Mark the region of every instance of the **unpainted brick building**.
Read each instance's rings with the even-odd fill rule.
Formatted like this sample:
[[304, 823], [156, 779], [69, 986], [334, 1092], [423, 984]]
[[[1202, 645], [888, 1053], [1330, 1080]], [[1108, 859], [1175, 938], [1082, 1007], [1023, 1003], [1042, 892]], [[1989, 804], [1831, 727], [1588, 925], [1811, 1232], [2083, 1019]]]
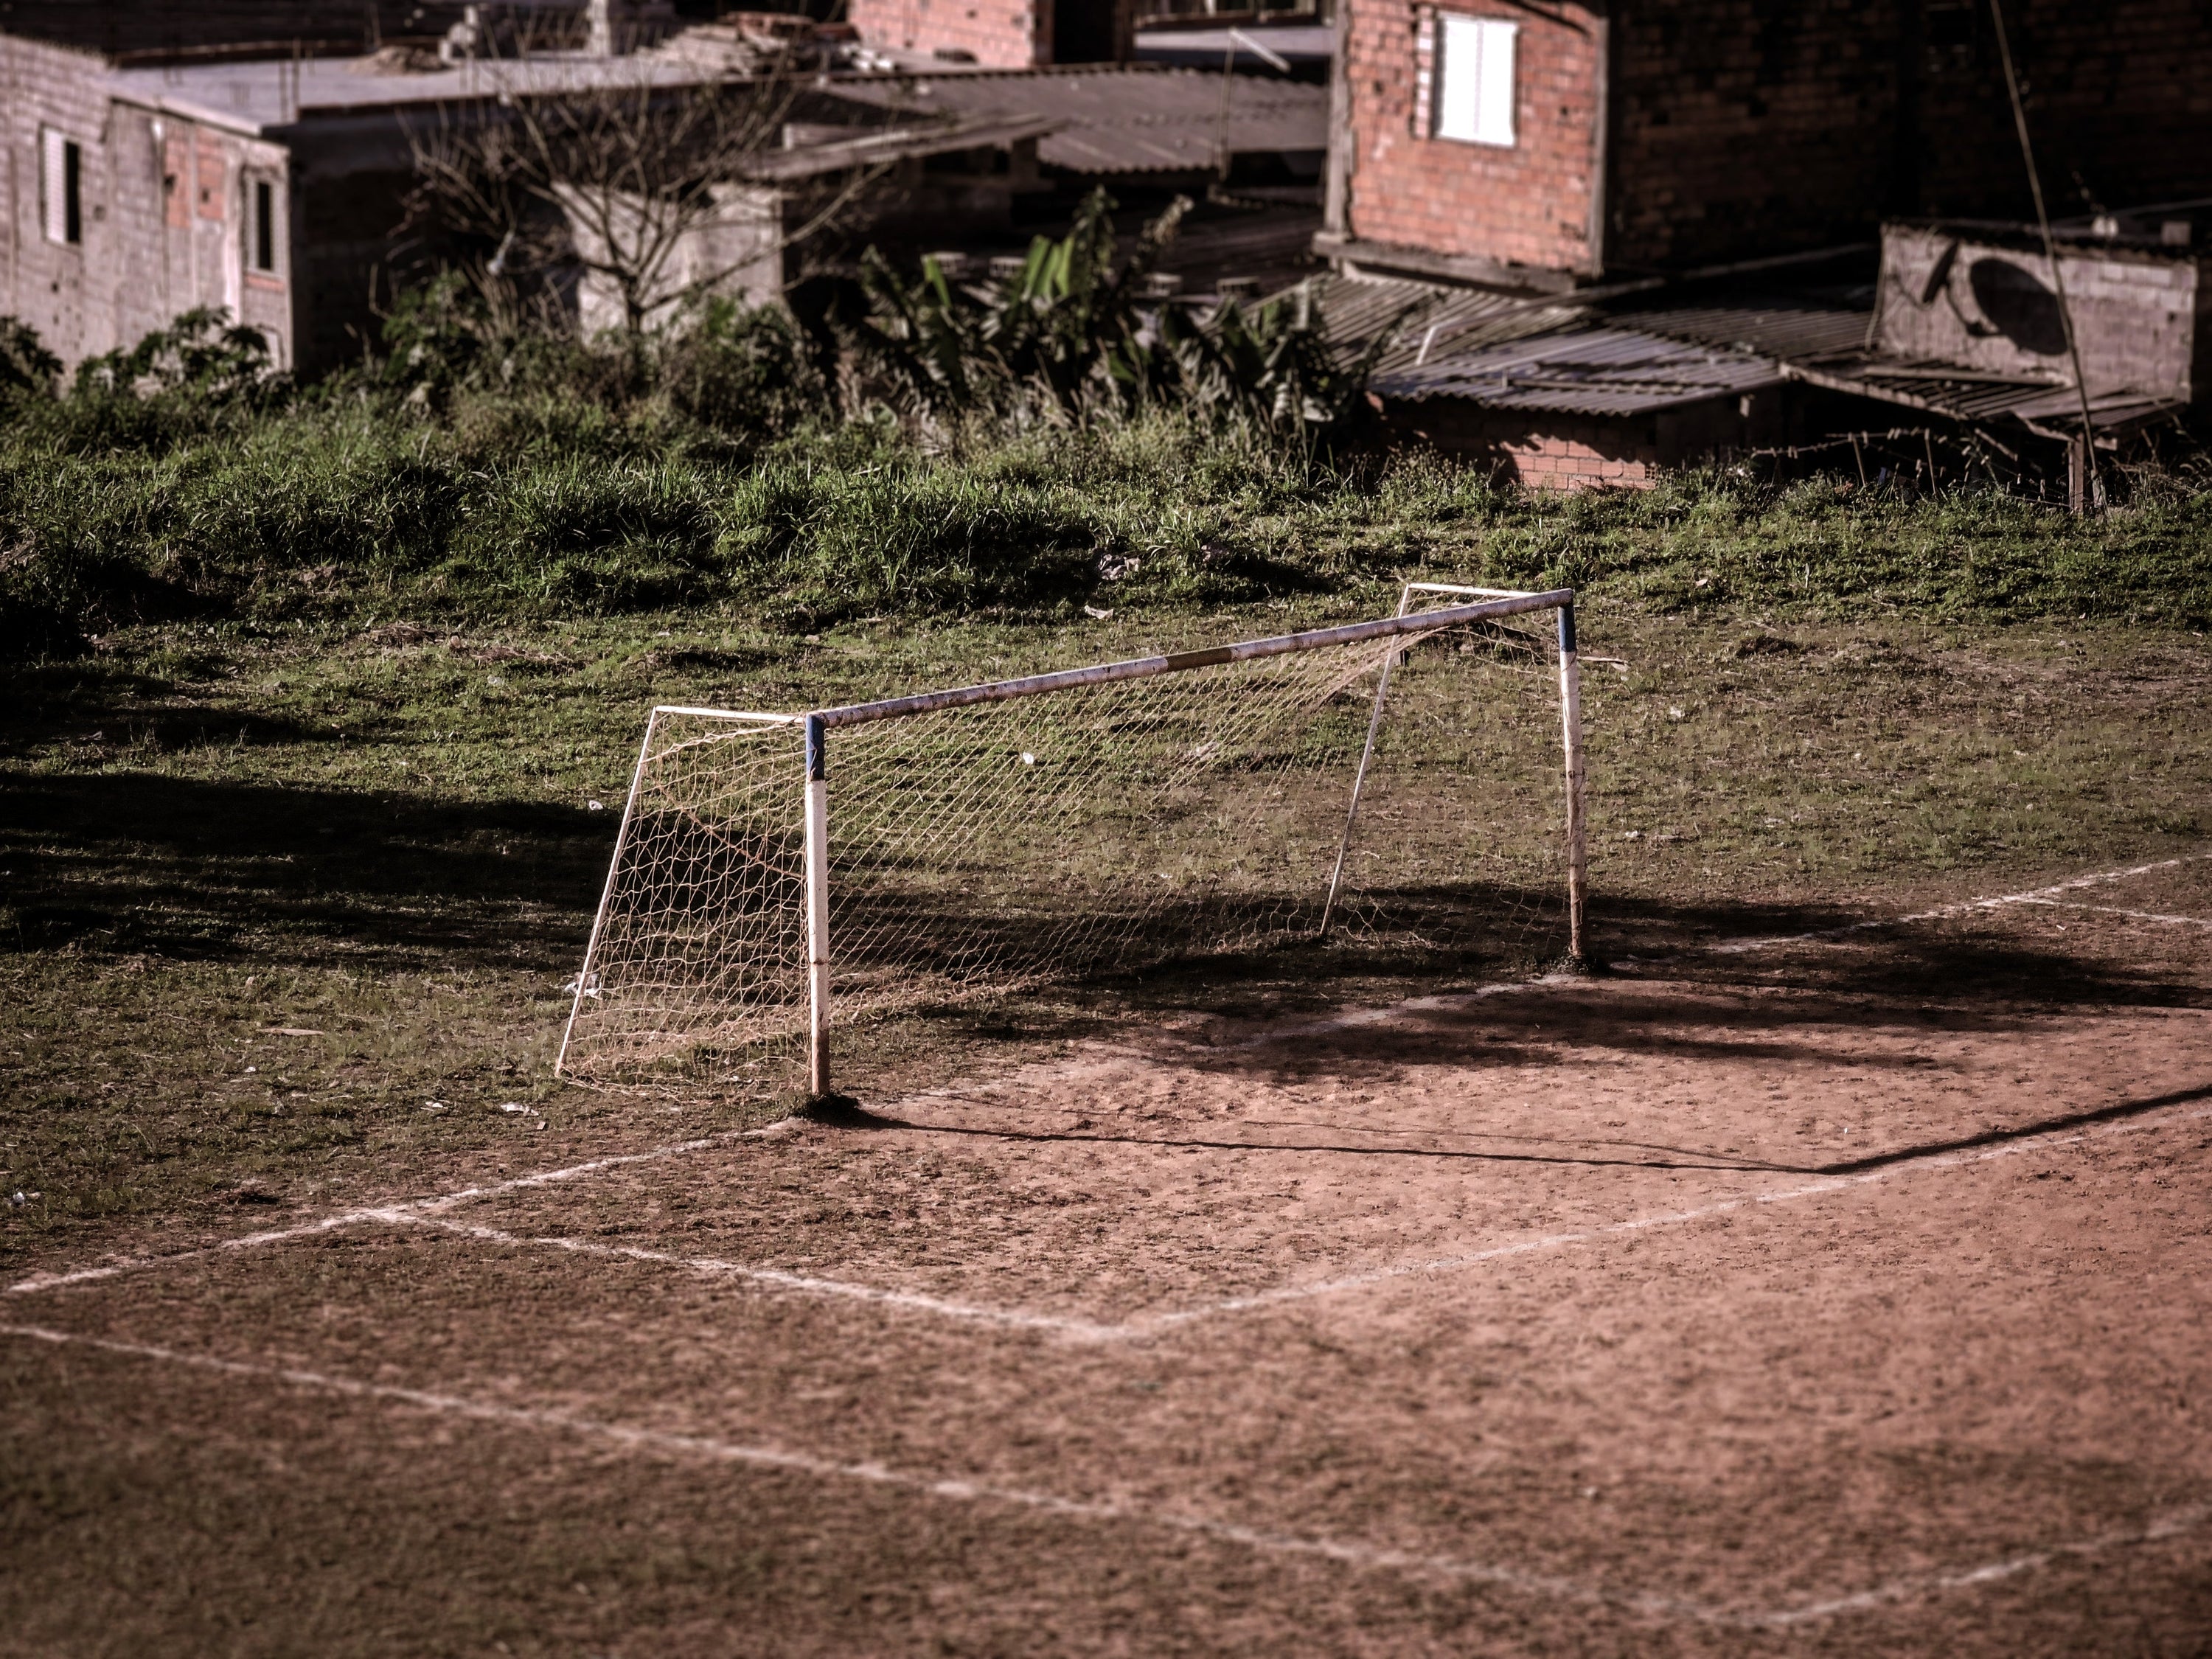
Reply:
[[[1885, 216], [2021, 218], [2031, 210], [1988, 0], [1342, 0], [1334, 96], [1328, 249], [1372, 266], [1543, 291], [1610, 276], [1692, 269], [1862, 240], [1871, 242]], [[2075, 213], [2212, 193], [2212, 6], [2204, 0], [2005, 0], [2005, 15], [2054, 211]]]
[[1132, 54], [1137, 5], [1134, 0], [848, 0], [847, 18], [867, 45], [895, 52], [931, 54], [949, 61], [1023, 70], [1055, 64], [1127, 61]]

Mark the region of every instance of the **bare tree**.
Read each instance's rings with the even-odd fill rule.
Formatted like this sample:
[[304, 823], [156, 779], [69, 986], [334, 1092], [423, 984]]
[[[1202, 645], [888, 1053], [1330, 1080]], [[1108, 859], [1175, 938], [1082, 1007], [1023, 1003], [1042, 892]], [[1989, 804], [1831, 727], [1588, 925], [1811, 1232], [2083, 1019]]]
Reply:
[[520, 60], [480, 66], [499, 88], [495, 99], [447, 108], [410, 134], [418, 181], [410, 216], [416, 230], [472, 241], [479, 251], [471, 272], [495, 307], [518, 305], [532, 279], [567, 267], [607, 299], [628, 335], [641, 336], [656, 319], [727, 283], [733, 276], [825, 229], [880, 171], [860, 165], [795, 191], [775, 184], [769, 162], [805, 82], [793, 75], [698, 81], [697, 71], [641, 59]]

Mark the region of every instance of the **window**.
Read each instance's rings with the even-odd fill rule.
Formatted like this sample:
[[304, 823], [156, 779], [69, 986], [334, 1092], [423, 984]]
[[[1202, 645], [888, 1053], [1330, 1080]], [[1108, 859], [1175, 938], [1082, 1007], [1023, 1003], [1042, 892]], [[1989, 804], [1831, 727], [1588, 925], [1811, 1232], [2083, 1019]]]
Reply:
[[251, 183], [250, 236], [252, 268], [258, 272], [272, 274], [276, 270], [274, 191], [272, 182], [262, 179]]
[[1437, 137], [1505, 147], [1515, 145], [1515, 59], [1518, 25], [1510, 22], [1442, 14], [1437, 18], [1434, 133]]
[[41, 190], [45, 233], [48, 240], [66, 245], [81, 245], [82, 238], [82, 151], [79, 143], [52, 130], [41, 129]]

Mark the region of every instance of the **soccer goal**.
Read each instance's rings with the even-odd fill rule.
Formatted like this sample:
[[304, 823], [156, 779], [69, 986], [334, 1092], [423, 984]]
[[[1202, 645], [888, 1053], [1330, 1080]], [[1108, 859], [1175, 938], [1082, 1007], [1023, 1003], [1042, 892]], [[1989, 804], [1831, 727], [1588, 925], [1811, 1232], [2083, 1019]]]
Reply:
[[660, 706], [650, 715], [558, 1063], [564, 1075], [620, 1082], [677, 1068], [773, 1091], [830, 1092], [835, 1034], [1064, 986], [1231, 975], [1243, 964], [1420, 974], [1512, 971], [1583, 957], [1585, 878], [1580, 699], [1572, 592], [1518, 592], [1413, 582], [1391, 617], [793, 714]]

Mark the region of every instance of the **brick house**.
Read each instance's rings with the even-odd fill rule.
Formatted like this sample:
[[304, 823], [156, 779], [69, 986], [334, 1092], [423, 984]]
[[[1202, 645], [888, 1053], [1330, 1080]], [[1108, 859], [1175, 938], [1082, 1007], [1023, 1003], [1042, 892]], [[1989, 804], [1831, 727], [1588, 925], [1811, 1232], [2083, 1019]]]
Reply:
[[[0, 313], [19, 316], [68, 364], [131, 344], [189, 309], [211, 307], [264, 333], [278, 365], [311, 375], [358, 357], [378, 328], [375, 301], [436, 250], [398, 240], [416, 175], [416, 137], [445, 125], [491, 118], [500, 106], [642, 84], [673, 91], [743, 71], [714, 54], [622, 52], [639, 18], [670, 12], [665, 0], [511, 0], [534, 28], [573, 23], [558, 52], [480, 60], [452, 52], [458, 34], [499, 22], [490, 9], [398, 0], [342, 15], [351, 33], [334, 29], [331, 8], [294, 0], [210, 0], [205, 8], [71, 6], [46, 0], [0, 0]], [[915, 236], [956, 236], [977, 224], [1010, 234], [1010, 200], [1035, 176], [1036, 134], [1052, 124], [933, 120], [933, 127], [868, 159], [899, 163], [878, 201], [855, 220], [872, 234], [890, 237], [919, 215]], [[838, 146], [818, 142], [884, 126], [839, 106], [825, 112], [844, 124], [808, 131], [816, 152], [780, 150], [765, 159], [775, 179], [732, 184], [731, 235], [777, 218], [783, 172], [813, 177], [835, 169]], [[738, 286], [752, 299], [770, 297], [775, 283], [750, 268], [785, 265], [763, 251]]]
[[[1425, 347], [1376, 383], [1401, 426], [1534, 483], [1639, 483], [1662, 467], [1897, 417], [1863, 403], [1887, 394], [1870, 374], [1796, 370], [1794, 363], [1844, 362], [1871, 337], [1875, 245], [1885, 222], [1901, 219], [2019, 220], [2032, 210], [1988, 0], [1340, 0], [1325, 229], [1316, 244], [1345, 280], [1406, 282], [1504, 297], [1509, 313]], [[2212, 194], [2212, 12], [2199, 0], [2002, 0], [2046, 189], [2062, 216]], [[1555, 339], [1529, 342], [1527, 309], [1540, 300], [1556, 307]], [[2021, 410], [2048, 398], [2048, 366], [2023, 381]], [[1817, 303], [1786, 294], [1793, 258], [1801, 282], [1828, 285]], [[1664, 280], [1668, 295], [1616, 303], [1624, 289]]]
[[[374, 58], [191, 58], [140, 64], [129, 57], [0, 34], [0, 118], [10, 164], [0, 179], [0, 310], [21, 317], [67, 362], [126, 346], [190, 308], [212, 307], [265, 333], [279, 365], [313, 374], [358, 356], [376, 326], [372, 299], [404, 252], [393, 242], [415, 176], [410, 125], [494, 101], [513, 86], [542, 97], [622, 70], [603, 58], [511, 66], [495, 78], [469, 64], [385, 74]], [[653, 73], [672, 86], [707, 73], [670, 66]]]
[[1055, 64], [1127, 61], [1131, 57], [1138, 6], [1135, 0], [847, 0], [846, 17], [867, 46], [897, 54], [914, 54], [992, 68], [1027, 69]]
[[[1987, 0], [1342, 0], [1334, 90], [1327, 252], [1376, 268], [1541, 292], [1624, 274], [1680, 270], [1873, 239], [1885, 216], [2022, 218], [2030, 208]], [[2212, 188], [2212, 12], [2199, 0], [2004, 0], [2047, 187], [2060, 213], [2192, 197]]]

